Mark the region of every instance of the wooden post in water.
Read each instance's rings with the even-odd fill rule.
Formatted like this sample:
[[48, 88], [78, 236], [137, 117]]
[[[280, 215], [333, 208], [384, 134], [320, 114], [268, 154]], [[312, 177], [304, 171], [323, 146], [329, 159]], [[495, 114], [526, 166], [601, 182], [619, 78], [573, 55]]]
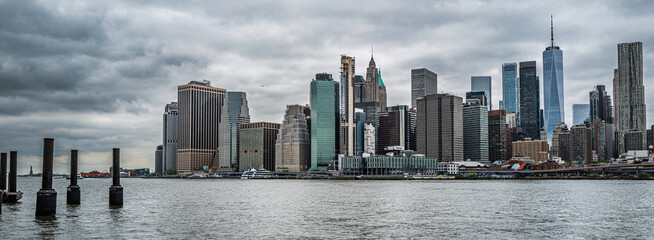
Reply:
[[15, 151], [11, 151], [10, 153], [9, 174], [8, 185], [9, 183], [8, 189], [9, 190], [4, 193], [9, 196], [3, 199], [4, 204], [5, 203], [16, 203], [18, 199], [17, 195], [12, 194], [17, 192], [16, 188], [17, 174], [17, 152]]
[[0, 176], [1, 174], [0, 183], [0, 215], [2, 212], [2, 200], [4, 197], [4, 193], [6, 189], [7, 168], [6, 166], [7, 162], [7, 153], [0, 153]]
[[67, 204], [80, 204], [80, 187], [77, 183], [78, 167], [78, 150], [71, 150], [71, 157], [70, 184], [67, 189]]
[[43, 148], [43, 162], [42, 183], [42, 187], [37, 193], [36, 212], [36, 216], [51, 216], [56, 214], [56, 203], [57, 195], [56, 191], [52, 189], [53, 173], [54, 142], [54, 138], [45, 138]]
[[119, 206], [123, 206], [123, 189], [120, 183], [120, 148], [113, 148], [113, 167], [112, 165], [113, 184], [109, 190], [109, 197], [110, 205]]
[[0, 179], [0, 189], [2, 190], [6, 190], [7, 188], [7, 153], [0, 153], [0, 175], [2, 175], [2, 177]]

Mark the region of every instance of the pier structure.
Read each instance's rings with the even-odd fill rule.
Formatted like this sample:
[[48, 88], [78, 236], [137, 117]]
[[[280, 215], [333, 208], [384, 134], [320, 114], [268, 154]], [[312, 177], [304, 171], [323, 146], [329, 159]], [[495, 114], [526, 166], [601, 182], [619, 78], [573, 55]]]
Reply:
[[45, 138], [43, 148], [43, 162], [42, 183], [42, 187], [37, 193], [36, 212], [36, 216], [52, 216], [56, 214], [56, 206], [57, 192], [52, 188], [53, 174], [54, 143], [54, 138]]
[[120, 183], [120, 148], [113, 148], [113, 164], [112, 168], [113, 184], [109, 190], [109, 200], [111, 206], [123, 206], [123, 189]]
[[78, 178], [77, 179], [78, 171], [78, 150], [71, 150], [71, 157], [70, 184], [67, 189], [67, 204], [71, 205], [75, 205], [80, 204], [80, 187], [77, 182]]
[[2, 199], [2, 203], [15, 203], [22, 198], [22, 192], [18, 192], [16, 187], [17, 179], [17, 151], [10, 151], [9, 175], [8, 184], [9, 184], [8, 189], [5, 193]]

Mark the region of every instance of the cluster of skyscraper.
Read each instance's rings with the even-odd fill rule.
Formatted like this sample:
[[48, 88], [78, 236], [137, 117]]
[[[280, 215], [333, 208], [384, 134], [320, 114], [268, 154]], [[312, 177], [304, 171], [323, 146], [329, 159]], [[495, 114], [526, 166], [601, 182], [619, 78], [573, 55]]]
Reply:
[[543, 110], [541, 106], [540, 78], [537, 74], [537, 61], [502, 63], [502, 97], [498, 109], [493, 109], [491, 76], [471, 76], [471, 91], [466, 93], [465, 98], [437, 91], [437, 74], [425, 68], [411, 69], [411, 105], [387, 106], [386, 87], [372, 55], [366, 70], [366, 76], [356, 75], [354, 57], [341, 55], [340, 81], [335, 81], [330, 73], [317, 73], [310, 84], [310, 105], [287, 105], [282, 124], [265, 122], [250, 123], [248, 104], [245, 92], [234, 92], [210, 86], [210, 82], [192, 82], [178, 87], [178, 101], [166, 105], [164, 116], [163, 143], [156, 151], [156, 172], [168, 172], [189, 173], [197, 170], [210, 171], [243, 171], [252, 168], [263, 168], [273, 171], [337, 170], [339, 156], [368, 156], [400, 153], [404, 156], [425, 157], [443, 162], [468, 160], [486, 163], [520, 157], [537, 161], [556, 160], [589, 163], [593, 160], [608, 160], [628, 150], [644, 150], [648, 139], [645, 127], [645, 112], [642, 61], [642, 42], [618, 44], [618, 68], [614, 70], [613, 88], [615, 97], [612, 102], [603, 85], [598, 85], [590, 92], [588, 104], [573, 104], [574, 125], [569, 129], [565, 123], [563, 63], [563, 51], [554, 44], [553, 29], [550, 45], [543, 52]]

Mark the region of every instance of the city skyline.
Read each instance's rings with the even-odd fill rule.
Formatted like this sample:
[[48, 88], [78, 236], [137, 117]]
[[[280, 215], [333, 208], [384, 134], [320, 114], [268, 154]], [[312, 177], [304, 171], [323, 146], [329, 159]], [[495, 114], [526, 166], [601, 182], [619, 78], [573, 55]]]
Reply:
[[[311, 78], [317, 71], [338, 75], [338, 56], [346, 54], [367, 63], [370, 44], [374, 43], [377, 66], [384, 69], [384, 82], [388, 89], [388, 106], [410, 105], [410, 70], [424, 67], [438, 74], [438, 91], [464, 96], [470, 85], [460, 84], [472, 76], [487, 75], [493, 78], [493, 106], [501, 99], [501, 63], [537, 60], [537, 75], [542, 77], [541, 50], [549, 41], [549, 17], [552, 13], [557, 20], [557, 43], [565, 47], [566, 123], [571, 126], [572, 104], [588, 103], [588, 91], [598, 84], [606, 85], [608, 94], [613, 96], [612, 69], [617, 67], [616, 45], [623, 42], [643, 42], [645, 96], [654, 83], [647, 71], [652, 62], [653, 31], [636, 23], [654, 19], [654, 15], [640, 11], [652, 6], [606, 6], [614, 3], [577, 6], [566, 5], [571, 9], [496, 2], [443, 5], [424, 5], [425, 9], [408, 18], [403, 13], [413, 7], [388, 3], [370, 7], [361, 18], [326, 14], [301, 26], [289, 24], [272, 11], [234, 18], [236, 25], [230, 26], [200, 9], [172, 5], [142, 6], [137, 3], [122, 2], [75, 5], [56, 3], [9, 2], [0, 4], [6, 25], [0, 27], [8, 44], [0, 47], [5, 56], [1, 57], [0, 82], [3, 93], [0, 102], [0, 126], [4, 139], [0, 141], [0, 151], [19, 150], [19, 171], [24, 174], [31, 164], [38, 169], [41, 145], [39, 141], [45, 136], [57, 138], [55, 171], [66, 171], [67, 148], [80, 148], [80, 170], [108, 169], [111, 146], [124, 147], [125, 167], [154, 167], [152, 149], [161, 143], [161, 107], [175, 99], [177, 86], [193, 80], [209, 79], [214, 87], [247, 92], [253, 121], [281, 122], [286, 104], [309, 104], [308, 90]], [[348, 20], [360, 27], [347, 30], [353, 41], [331, 36], [330, 22]], [[305, 15], [294, 10], [310, 6], [280, 4], [272, 7], [289, 14], [291, 21], [313, 18], [315, 14]], [[44, 19], [64, 30], [59, 32], [47, 30], [49, 25], [41, 23], [28, 28], [20, 24], [35, 23]], [[482, 13], [490, 6], [496, 6], [498, 12], [512, 12], [501, 18]], [[167, 30], [165, 24], [174, 22], [181, 34]], [[415, 40], [429, 36], [442, 36], [426, 42]], [[356, 73], [363, 75], [366, 64], [359, 64]], [[465, 18], [474, 13], [481, 13], [478, 20]], [[574, 10], [589, 8], [581, 17]], [[450, 19], [435, 17], [442, 10]], [[513, 23], [512, 27], [505, 30], [501, 23]], [[315, 37], [327, 38], [315, 45]], [[647, 117], [649, 127], [654, 117]], [[379, 13], [389, 13], [384, 17], [378, 17]], [[324, 6], [327, 12], [335, 7]], [[186, 34], [194, 38], [177, 37]], [[255, 40], [243, 41], [246, 36]], [[210, 10], [221, 10], [207, 5]], [[204, 19], [216, 25], [205, 24]], [[448, 35], [438, 35], [446, 30]], [[288, 62], [282, 65], [280, 59]]]

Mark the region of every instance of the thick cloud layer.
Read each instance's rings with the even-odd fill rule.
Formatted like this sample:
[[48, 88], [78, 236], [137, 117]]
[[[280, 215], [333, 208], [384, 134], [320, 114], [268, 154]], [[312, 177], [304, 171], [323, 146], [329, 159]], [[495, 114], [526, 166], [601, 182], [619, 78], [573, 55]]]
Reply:
[[[365, 2], [335, 1], [257, 1], [180, 3], [176, 1], [104, 1], [82, 2], [58, 1], [1, 1], [0, 7], [0, 151], [19, 150], [20, 172], [26, 173], [32, 164], [39, 173], [42, 138], [55, 137], [57, 160], [56, 171], [66, 173], [69, 148], [80, 148], [81, 170], [108, 170], [111, 147], [122, 147], [124, 167], [153, 167], [154, 149], [161, 141], [161, 116], [165, 103], [176, 100], [176, 86], [192, 80], [208, 79], [217, 87], [247, 92], [253, 121], [281, 121], [285, 104], [308, 104], [308, 85], [316, 72], [327, 72], [338, 76], [341, 53], [357, 57], [357, 73], [364, 75], [373, 44], [375, 58], [388, 89], [389, 105], [410, 103], [410, 68], [426, 67], [439, 74], [439, 90], [461, 95], [470, 89], [470, 75], [492, 75], [494, 106], [501, 99], [500, 68], [502, 63], [536, 60], [542, 77], [542, 52], [549, 43], [549, 16], [554, 15], [556, 44], [564, 51], [566, 118], [571, 123], [571, 104], [588, 102], [588, 93], [595, 84], [605, 84], [612, 96], [612, 70], [617, 64], [617, 43], [643, 41], [646, 96], [654, 83], [649, 71], [653, 58], [654, 30], [648, 24], [654, 22], [654, 3], [647, 1], [551, 2], [497, 1], [371, 1]], [[648, 104], [649, 123], [654, 122], [654, 104]]]

